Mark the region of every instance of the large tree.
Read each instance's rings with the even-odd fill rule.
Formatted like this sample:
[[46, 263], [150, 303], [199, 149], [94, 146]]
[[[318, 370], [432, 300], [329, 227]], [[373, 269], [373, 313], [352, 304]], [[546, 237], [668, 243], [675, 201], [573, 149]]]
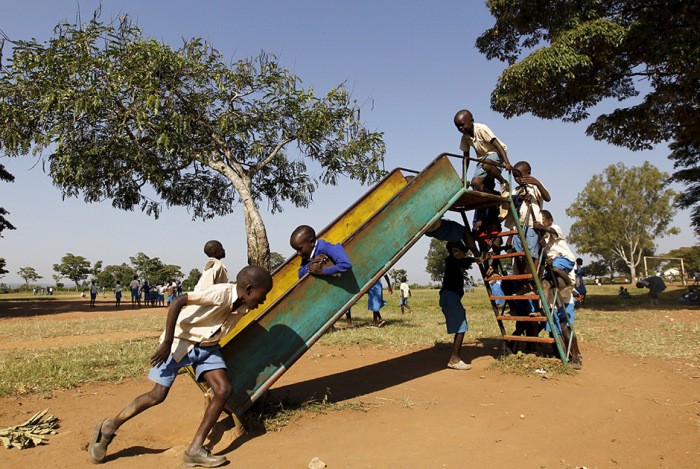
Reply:
[[677, 194], [668, 187], [666, 181], [668, 176], [646, 161], [642, 166], [628, 168], [622, 163], [608, 166], [603, 173], [593, 177], [566, 212], [575, 221], [570, 229], [569, 240], [576, 245], [579, 252], [591, 254], [595, 256], [612, 252], [618, 259], [622, 259], [629, 269], [632, 279], [636, 279], [636, 269], [646, 251], [652, 253], [656, 240], [667, 235], [678, 233], [678, 228], [669, 226], [676, 211], [673, 205]]
[[28, 288], [30, 282], [35, 282], [43, 277], [36, 272], [35, 268], [31, 267], [21, 267], [17, 273], [25, 282], [25, 284]]
[[692, 223], [700, 233], [700, 86], [700, 2], [684, 0], [488, 0], [487, 4], [497, 22], [477, 39], [477, 48], [490, 59], [499, 59], [509, 65], [500, 77], [491, 97], [492, 108], [508, 117], [528, 113], [543, 118], [577, 122], [589, 117], [589, 110], [600, 102], [609, 98], [624, 102], [626, 106], [598, 116], [587, 128], [587, 134], [597, 139], [635, 150], [651, 149], [656, 143], [669, 142], [676, 169], [672, 178], [688, 186], [678, 200], [679, 207], [692, 207]]
[[128, 285], [136, 273], [133, 268], [124, 263], [120, 265], [106, 265], [99, 273], [96, 278], [99, 286], [109, 289], [113, 288], [118, 280], [123, 285]]
[[[188, 207], [193, 218], [207, 219], [233, 212], [237, 202], [242, 204], [247, 238], [249, 263], [269, 266], [269, 242], [258, 204], [264, 200], [273, 213], [282, 210], [284, 201], [303, 207], [308, 206], [319, 183], [335, 185], [341, 175], [367, 183], [379, 179], [385, 150], [381, 133], [368, 131], [361, 122], [358, 105], [341, 85], [319, 98], [311, 88], [305, 90], [296, 74], [280, 66], [275, 56], [264, 54], [231, 62], [202, 39], [187, 40], [177, 49], [147, 37], [125, 17], [103, 24], [96, 15], [88, 24], [59, 24], [49, 42], [14, 41], [12, 57], [0, 74], [0, 148], [12, 156], [49, 153], [48, 164], [51, 177], [64, 196], [81, 196], [89, 202], [111, 199], [114, 207], [126, 210], [138, 208], [156, 217], [164, 204]], [[313, 177], [307, 170], [307, 162], [314, 164]]]
[[448, 253], [445, 247], [446, 243], [433, 238], [431, 238], [428, 252], [425, 257], [426, 262], [426, 272], [430, 274], [431, 281], [440, 282], [442, 279], [444, 272], [445, 259]]
[[75, 255], [71, 253], [68, 253], [62, 257], [60, 263], [53, 265], [53, 270], [63, 278], [64, 277], [73, 281], [76, 285], [76, 290], [80, 288], [80, 283], [86, 280], [91, 271], [91, 265], [89, 261], [82, 256]]

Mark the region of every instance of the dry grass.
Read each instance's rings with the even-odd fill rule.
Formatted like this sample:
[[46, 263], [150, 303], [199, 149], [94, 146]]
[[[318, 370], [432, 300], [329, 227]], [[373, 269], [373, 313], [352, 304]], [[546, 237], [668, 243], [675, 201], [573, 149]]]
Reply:
[[[697, 339], [700, 325], [696, 318], [698, 307], [686, 308], [676, 302], [681, 289], [670, 287], [660, 300], [668, 306], [664, 310], [652, 309], [647, 304], [642, 291], [630, 290], [633, 296], [630, 300], [618, 300], [615, 286], [591, 286], [585, 308], [577, 310], [576, 325], [584, 355], [587, 342], [610, 352], [673, 360], [700, 361], [700, 343]], [[102, 340], [95, 344], [35, 350], [23, 350], [21, 354], [11, 350], [0, 352], [0, 396], [47, 391], [58, 388], [70, 388], [89, 381], [115, 381], [142, 376], [157, 343], [155, 338], [135, 340]], [[389, 324], [381, 328], [368, 327], [372, 317], [363, 298], [353, 310], [354, 328], [343, 328], [344, 318], [339, 321], [337, 331], [324, 334], [319, 343], [332, 348], [362, 347], [389, 348], [396, 350], [411, 350], [436, 346], [449, 347], [453, 338], [446, 333], [443, 316], [438, 306], [438, 291], [433, 289], [415, 289], [410, 303], [415, 313], [402, 315], [398, 306], [398, 294], [386, 295], [387, 305], [381, 312]], [[138, 330], [161, 330], [165, 319], [155, 316], [61, 320], [51, 319], [0, 322], [0, 334], [11, 337], [35, 339], [77, 335], [89, 335]], [[471, 347], [500, 342], [500, 334], [484, 289], [464, 295], [469, 327], [464, 346]], [[506, 357], [497, 361], [499, 369], [510, 373], [543, 369], [552, 374], [568, 372], [555, 361]]]

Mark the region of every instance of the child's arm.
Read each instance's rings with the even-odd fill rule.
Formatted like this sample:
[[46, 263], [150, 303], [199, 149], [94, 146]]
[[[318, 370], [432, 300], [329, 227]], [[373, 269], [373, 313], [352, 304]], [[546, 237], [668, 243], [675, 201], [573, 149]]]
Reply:
[[322, 267], [320, 275], [332, 275], [336, 273], [341, 273], [349, 270], [352, 268], [352, 264], [343, 247], [341, 244], [328, 244], [325, 254], [333, 261], [334, 265], [326, 267]]
[[539, 190], [542, 196], [543, 200], [547, 202], [551, 201], [551, 196], [547, 189], [545, 188], [539, 180], [529, 174], [528, 176], [524, 176], [520, 177], [518, 182], [523, 185], [531, 184], [536, 186]]
[[181, 311], [187, 304], [187, 294], [184, 294], [174, 299], [169, 306], [167, 315], [164, 339], [151, 358], [150, 362], [153, 367], [157, 367], [166, 362], [170, 355], [173, 342], [175, 328], [177, 321], [177, 319]]
[[503, 160], [506, 170], [510, 171], [512, 169], [512, 165], [510, 163], [507, 155], [507, 151], [503, 147], [498, 139], [494, 137], [490, 142], [495, 148], [501, 159]]
[[394, 295], [393, 294], [393, 287], [391, 283], [390, 279], [386, 273], [384, 276], [385, 281], [386, 280], [390, 294]]

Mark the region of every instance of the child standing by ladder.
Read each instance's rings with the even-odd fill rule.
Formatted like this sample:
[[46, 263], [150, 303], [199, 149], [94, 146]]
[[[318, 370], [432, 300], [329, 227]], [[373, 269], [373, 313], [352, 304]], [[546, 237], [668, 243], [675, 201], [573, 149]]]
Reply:
[[[538, 234], [535, 230], [534, 223], [542, 219], [541, 213], [543, 202], [549, 202], [551, 198], [550, 194], [540, 181], [531, 175], [531, 165], [525, 161], [520, 161], [513, 166], [513, 175], [518, 185], [513, 191], [512, 197], [515, 204], [528, 248], [535, 264], [535, 271], [531, 274], [536, 275], [540, 250]], [[524, 252], [524, 247], [519, 236], [514, 236], [512, 246], [516, 252]], [[526, 273], [524, 258], [516, 258], [515, 265], [517, 273]], [[514, 229], [516, 225], [513, 215], [509, 214], [505, 221], [505, 225], [510, 229]]]

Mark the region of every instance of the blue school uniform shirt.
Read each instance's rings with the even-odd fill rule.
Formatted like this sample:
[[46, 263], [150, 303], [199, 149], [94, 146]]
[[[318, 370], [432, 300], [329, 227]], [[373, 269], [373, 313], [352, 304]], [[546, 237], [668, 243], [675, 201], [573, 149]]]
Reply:
[[331, 275], [344, 272], [351, 269], [352, 265], [344, 249], [341, 244], [332, 244], [321, 239], [317, 239], [315, 247], [309, 258], [302, 258], [298, 273], [298, 277], [300, 278], [307, 273], [311, 259], [321, 254], [325, 254], [332, 260], [334, 264], [323, 268], [323, 275]]

